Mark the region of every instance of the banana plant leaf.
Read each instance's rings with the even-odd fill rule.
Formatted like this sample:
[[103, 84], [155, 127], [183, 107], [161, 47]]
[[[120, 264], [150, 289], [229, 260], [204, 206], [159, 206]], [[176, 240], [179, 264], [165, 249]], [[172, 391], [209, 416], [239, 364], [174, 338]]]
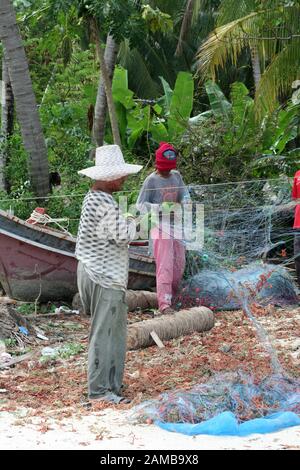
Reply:
[[134, 93], [128, 88], [128, 71], [121, 67], [116, 67], [114, 74], [112, 86], [112, 90], [114, 101], [120, 103], [127, 109], [131, 109], [135, 107], [135, 103], [133, 97]]
[[179, 72], [176, 82], [170, 106], [170, 114], [168, 121], [169, 139], [172, 141], [183, 133], [188, 125], [188, 121], [191, 115], [193, 107], [194, 84], [193, 75], [187, 72]]
[[162, 105], [164, 109], [166, 117], [170, 112], [171, 101], [173, 96], [173, 91], [169, 84], [164, 78], [160, 76], [160, 80], [161, 80], [164, 92], [164, 96], [161, 97], [159, 101]]
[[137, 107], [133, 110], [128, 111], [127, 114], [128, 129], [130, 133], [128, 140], [128, 144], [129, 150], [133, 148], [137, 141], [142, 135], [145, 132], [150, 132], [151, 120], [151, 110], [149, 105], [143, 108]]
[[212, 110], [216, 117], [224, 117], [228, 122], [230, 118], [231, 108], [232, 108], [231, 104], [227, 99], [217, 84], [212, 81], [208, 81], [205, 85], [206, 90]]

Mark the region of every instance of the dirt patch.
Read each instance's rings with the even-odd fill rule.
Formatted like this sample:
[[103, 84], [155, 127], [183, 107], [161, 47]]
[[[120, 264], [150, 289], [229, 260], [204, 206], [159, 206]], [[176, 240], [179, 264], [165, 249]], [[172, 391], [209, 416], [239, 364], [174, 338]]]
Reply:
[[[188, 389], [197, 384], [206, 382], [215, 372], [241, 370], [250, 373], [258, 380], [271, 374], [270, 361], [268, 356], [257, 338], [255, 330], [249, 319], [240, 311], [216, 313], [215, 327], [210, 332], [198, 333], [165, 342], [165, 348], [160, 349], [156, 346], [127, 353], [124, 395], [134, 400], [130, 405], [120, 405], [113, 408], [123, 413], [129, 413], [132, 407], [150, 398], [156, 397], [162, 392], [177, 389]], [[8, 369], [0, 371], [0, 410], [6, 415], [7, 411], [12, 416], [21, 409], [26, 409], [26, 419], [40, 420], [39, 433], [49, 433], [51, 426], [51, 420], [74, 420], [89, 416], [93, 413], [101, 413], [112, 406], [105, 404], [94, 406], [92, 410], [85, 409], [81, 404], [86, 398], [86, 375], [89, 319], [75, 316], [71, 318], [41, 319], [38, 325], [48, 339], [38, 346], [33, 348], [33, 357]], [[280, 363], [291, 377], [299, 377], [300, 372], [300, 309], [275, 309], [267, 308], [256, 311], [256, 316], [269, 334], [277, 351]], [[64, 345], [73, 345], [70, 349], [70, 354], [44, 358], [40, 352], [46, 346], [58, 348]], [[135, 314], [129, 314], [129, 323], [151, 318], [152, 314]], [[21, 354], [19, 349], [7, 348], [12, 354]]]

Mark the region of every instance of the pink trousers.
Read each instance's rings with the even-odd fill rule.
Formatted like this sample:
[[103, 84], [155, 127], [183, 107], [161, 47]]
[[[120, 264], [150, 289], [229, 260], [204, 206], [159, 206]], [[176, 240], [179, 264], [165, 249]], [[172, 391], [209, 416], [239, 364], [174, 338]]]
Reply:
[[156, 228], [151, 231], [151, 237], [153, 241], [153, 246], [154, 256], [156, 263], [156, 280], [158, 301], [160, 312], [172, 305], [172, 301], [176, 295], [185, 269], [185, 248], [182, 240], [178, 240], [173, 238], [163, 239], [160, 231]]

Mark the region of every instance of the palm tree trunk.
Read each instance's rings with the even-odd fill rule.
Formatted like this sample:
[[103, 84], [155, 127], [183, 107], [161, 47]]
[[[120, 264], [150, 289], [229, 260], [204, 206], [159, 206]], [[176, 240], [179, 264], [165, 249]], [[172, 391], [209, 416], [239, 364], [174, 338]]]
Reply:
[[13, 5], [11, 0], [1, 0], [0, 7], [0, 38], [2, 41], [16, 104], [17, 117], [20, 124], [24, 146], [28, 153], [29, 157], [29, 173], [33, 189], [37, 195], [42, 197], [47, 195], [49, 191], [49, 171], [47, 155], [47, 150], [39, 116], [36, 99], [34, 93], [26, 56], [19, 30]]
[[136, 350], [140, 348], [144, 348], [155, 344], [153, 337], [153, 332], [155, 332], [162, 341], [166, 341], [183, 336], [192, 334], [196, 332], [201, 332], [208, 331], [213, 328], [215, 321], [215, 314], [209, 309], [205, 307], [195, 307], [187, 310], [181, 310], [172, 315], [162, 315], [161, 317], [134, 323], [133, 325], [129, 325], [127, 332], [127, 350]]
[[175, 57], [179, 57], [182, 55], [183, 49], [183, 44], [186, 38], [188, 32], [191, 26], [195, 1], [196, 0], [187, 0], [186, 6], [181, 26], [180, 34], [175, 54]]
[[8, 141], [9, 137], [13, 134], [14, 124], [14, 98], [7, 66], [4, 55], [2, 61], [2, 77], [1, 120], [0, 152], [0, 190], [9, 191], [9, 183], [5, 177], [5, 168], [8, 161]]
[[[107, 109], [107, 102], [104, 82], [101, 71], [100, 75], [99, 84], [96, 103], [93, 127], [93, 136], [97, 146], [102, 146], [104, 142], [105, 128]], [[112, 36], [108, 34], [106, 45], [104, 58], [109, 76], [110, 82], [112, 82], [116, 61], [118, 51], [119, 47]]]
[[261, 79], [261, 69], [259, 55], [258, 51], [257, 46], [253, 46], [250, 48], [251, 54], [251, 58], [253, 74], [255, 86], [255, 90], [257, 90]]
[[114, 143], [121, 147], [121, 139], [118, 124], [117, 116], [115, 106], [113, 99], [112, 90], [112, 83], [110, 79], [108, 68], [107, 68], [100, 38], [99, 30], [95, 18], [91, 22], [92, 29], [94, 34], [96, 45], [97, 54], [100, 62], [100, 66], [105, 89], [106, 96], [110, 119]]

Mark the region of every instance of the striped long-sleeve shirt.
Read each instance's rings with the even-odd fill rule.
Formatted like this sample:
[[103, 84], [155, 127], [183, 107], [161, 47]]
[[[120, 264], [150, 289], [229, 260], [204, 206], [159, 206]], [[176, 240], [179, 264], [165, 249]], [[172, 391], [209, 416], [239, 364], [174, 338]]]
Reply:
[[106, 288], [112, 288], [126, 290], [128, 281], [129, 257], [128, 246], [129, 242], [134, 239], [136, 231], [136, 225], [134, 219], [126, 219], [120, 214], [118, 205], [110, 194], [100, 191], [90, 191], [84, 199], [80, 221], [76, 247], [76, 256], [78, 260], [82, 262], [88, 275], [92, 281]]

